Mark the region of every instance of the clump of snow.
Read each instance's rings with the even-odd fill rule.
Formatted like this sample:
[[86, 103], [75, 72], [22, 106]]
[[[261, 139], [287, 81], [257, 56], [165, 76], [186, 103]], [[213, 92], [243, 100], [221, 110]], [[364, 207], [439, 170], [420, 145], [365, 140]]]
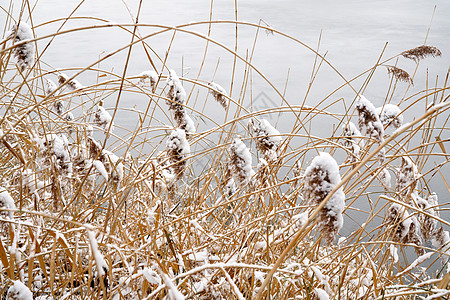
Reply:
[[[21, 71], [23, 71], [32, 65], [34, 61], [35, 51], [35, 46], [33, 42], [29, 42], [22, 45], [14, 47], [12, 51], [14, 56], [17, 60], [17, 63]], [[20, 42], [33, 39], [33, 32], [29, 25], [23, 21], [18, 24], [14, 24], [8, 34], [8, 38], [13, 38], [13, 45]]]
[[94, 166], [100, 174], [104, 177], [105, 181], [108, 181], [108, 173], [105, 167], [102, 162], [98, 160], [94, 160], [93, 163]]
[[254, 171], [252, 169], [252, 157], [250, 152], [246, 145], [242, 142], [240, 138], [235, 138], [231, 146], [230, 151], [231, 152], [230, 163], [231, 170], [230, 170], [237, 180], [240, 186], [242, 187], [246, 185], [251, 182], [251, 178], [254, 174]]
[[420, 209], [427, 213], [428, 215], [422, 213], [418, 213], [417, 216], [418, 221], [421, 226], [421, 232], [425, 240], [431, 240], [436, 233], [438, 229], [438, 223], [436, 219], [430, 216], [438, 217], [439, 215], [438, 211], [435, 210], [438, 204], [437, 199], [437, 195], [434, 193], [425, 199], [419, 196], [415, 193], [412, 193], [411, 195], [413, 203]]
[[193, 134], [196, 132], [196, 128], [194, 122], [191, 118], [186, 112], [184, 109], [180, 114], [175, 114], [175, 118], [177, 122], [177, 126], [181, 129], [185, 130], [186, 134], [189, 135], [189, 134]]
[[389, 248], [390, 252], [390, 256], [393, 258], [393, 262], [395, 263], [398, 262], [399, 257], [398, 254], [398, 250], [392, 243]]
[[[0, 186], [0, 208], [11, 209], [16, 209], [16, 207], [14, 201], [14, 200], [6, 189]], [[11, 219], [13, 216], [13, 212], [10, 211], [6, 213]]]
[[186, 159], [190, 152], [190, 146], [186, 138], [185, 130], [177, 128], [171, 132], [166, 144], [167, 154], [169, 158], [169, 162], [171, 163], [173, 172], [179, 180], [184, 174], [187, 163]]
[[385, 223], [390, 227], [393, 236], [393, 240], [398, 242], [407, 243], [411, 243], [416, 245], [415, 250], [420, 255], [424, 254], [423, 244], [422, 239], [420, 233], [420, 225], [417, 220], [415, 216], [410, 216], [404, 207], [396, 203], [392, 203], [389, 207], [386, 213]]
[[157, 272], [152, 269], [147, 268], [143, 268], [145, 269], [138, 271], [138, 274], [142, 274], [147, 281], [151, 284], [157, 285], [157, 286], [161, 285], [161, 279]]
[[176, 73], [173, 69], [169, 69], [169, 75], [167, 79], [166, 84], [168, 87], [167, 98], [171, 101], [167, 101], [167, 105], [168, 105], [170, 109], [176, 110], [177, 109], [184, 104], [186, 100], [186, 93], [184, 87], [183, 87], [179, 78]]
[[52, 93], [57, 89], [57, 85], [51, 80], [50, 79], [46, 79], [45, 84], [44, 90], [46, 95], [48, 95]]
[[150, 86], [152, 89], [152, 91], [155, 91], [157, 82], [158, 80], [158, 75], [155, 71], [151, 70], [149, 70], [141, 73], [137, 76], [141, 77], [141, 78], [138, 84], [142, 86], [143, 86], [147, 83], [145, 82], [149, 82]]
[[186, 93], [175, 71], [171, 69], [168, 76], [166, 84], [168, 87], [167, 98], [170, 100], [166, 101], [168, 108], [174, 112], [174, 118], [178, 127], [184, 130], [188, 136], [196, 131], [194, 123], [187, 113], [184, 105], [186, 101]]
[[343, 136], [345, 137], [344, 140], [344, 146], [349, 147], [353, 144], [355, 143], [355, 137], [356, 137], [360, 138], [362, 135], [361, 133], [353, 122], [349, 122], [344, 128]]
[[328, 294], [324, 290], [319, 288], [315, 288], [314, 291], [313, 291], [316, 297], [316, 299], [321, 300], [328, 300], [330, 299]]
[[389, 172], [386, 168], [383, 168], [380, 172], [378, 176], [379, 179], [382, 184], [385, 188], [391, 188], [391, 176]]
[[107, 271], [108, 271], [108, 266], [105, 260], [103, 255], [101, 253], [98, 248], [98, 244], [97, 240], [95, 236], [95, 232], [91, 230], [89, 225], [89, 229], [87, 226], [86, 231], [87, 231], [90, 244], [91, 248], [91, 251], [97, 266], [97, 271], [100, 277], [101, 277], [105, 276]]
[[67, 75], [63, 73], [59, 73], [61, 74], [58, 74], [58, 82], [60, 86], [63, 85], [65, 85], [68, 89], [73, 91], [78, 90], [83, 88], [83, 86], [78, 80], [74, 79], [69, 80], [70, 77]]
[[7, 300], [33, 300], [33, 296], [31, 291], [30, 291], [28, 287], [19, 280], [13, 281], [14, 284], [9, 288], [6, 297]]
[[[339, 168], [335, 160], [327, 153], [320, 152], [320, 155], [315, 157], [308, 168], [306, 169], [304, 177], [304, 195], [308, 202], [310, 204], [315, 206], [320, 204], [325, 198], [341, 180], [339, 173]], [[325, 239], [330, 245], [335, 236], [342, 227], [343, 223], [342, 211], [344, 210], [345, 200], [345, 195], [341, 187], [330, 198], [322, 209], [319, 215], [320, 219], [320, 224], [322, 228], [322, 233]]]
[[266, 160], [270, 161], [275, 152], [275, 154], [281, 143], [282, 139], [279, 131], [274, 128], [268, 121], [264, 119], [258, 120], [255, 118], [249, 119], [248, 126], [249, 130], [253, 137], [255, 137], [257, 143], [257, 147], [262, 151], [265, 156]]
[[184, 295], [180, 292], [178, 290], [169, 277], [165, 273], [161, 272], [161, 276], [166, 286], [168, 293], [169, 299], [174, 300], [183, 300], [185, 299]]
[[383, 142], [384, 129], [376, 109], [374, 105], [367, 99], [363, 96], [359, 94], [356, 106], [359, 116], [358, 123], [361, 130], [365, 127], [366, 133], [373, 138], [379, 143]]
[[73, 116], [72, 112], [68, 112], [65, 116], [65, 120], [69, 122], [73, 120], [74, 120], [74, 116]]
[[94, 119], [94, 123], [106, 130], [110, 127], [110, 123], [111, 125], [111, 127], [110, 131], [114, 130], [113, 129], [113, 124], [111, 124], [112, 121], [112, 117], [105, 109], [102, 105], [99, 105], [95, 114]]
[[407, 194], [414, 190], [416, 181], [419, 175], [417, 167], [410, 158], [403, 154], [402, 159], [402, 163], [397, 173], [396, 186], [396, 191], [405, 194]]
[[403, 116], [399, 107], [393, 104], [386, 104], [382, 107], [378, 107], [376, 110], [380, 118], [380, 120], [384, 126], [391, 125], [395, 128], [397, 129], [401, 127], [403, 122]]
[[211, 87], [210, 92], [217, 102], [225, 109], [227, 108], [229, 103], [228, 98], [227, 100], [228, 95], [226, 91], [223, 87], [218, 84], [214, 82], [210, 82], [207, 84]]

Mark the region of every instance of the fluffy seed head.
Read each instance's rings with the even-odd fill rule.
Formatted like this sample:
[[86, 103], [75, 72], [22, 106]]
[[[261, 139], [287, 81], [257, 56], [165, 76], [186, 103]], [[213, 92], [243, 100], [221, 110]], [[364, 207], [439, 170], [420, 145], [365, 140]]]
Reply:
[[[34, 43], [30, 42], [13, 48], [13, 56], [17, 59], [17, 63], [21, 71], [23, 71], [32, 65], [34, 61], [35, 49]], [[14, 24], [11, 29], [9, 33], [8, 38], [13, 38], [13, 44], [33, 39], [33, 32], [29, 25], [23, 21], [18, 24]]]

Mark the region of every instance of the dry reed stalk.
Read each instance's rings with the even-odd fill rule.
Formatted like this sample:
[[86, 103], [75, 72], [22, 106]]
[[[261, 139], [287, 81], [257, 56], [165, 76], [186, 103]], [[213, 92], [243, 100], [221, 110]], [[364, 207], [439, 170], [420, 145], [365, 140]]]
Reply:
[[[422, 272], [400, 255], [394, 263], [387, 249], [394, 243], [399, 249], [416, 242], [417, 228], [431, 231], [427, 238], [435, 241], [436, 252], [448, 258], [448, 241], [447, 222], [433, 214], [434, 207], [411, 194], [410, 219], [416, 218], [405, 239], [394, 242], [385, 239], [385, 228], [376, 222], [384, 217], [379, 201], [372, 201], [377, 193], [394, 192], [389, 187], [383, 192], [373, 181], [370, 146], [359, 142], [359, 135], [349, 134], [319, 137], [314, 128], [296, 126], [287, 132], [285, 141], [276, 154], [283, 158], [272, 173], [273, 164], [261, 162], [255, 177], [241, 174], [244, 169], [252, 174], [251, 151], [238, 151], [237, 141], [231, 151], [230, 172], [223, 172], [223, 156], [244, 121], [250, 119], [261, 120], [265, 114], [293, 117], [299, 125], [323, 120], [339, 127], [350, 118], [349, 112], [327, 110], [337, 103], [325, 98], [318, 101], [318, 108], [308, 110], [292, 105], [257, 68], [250, 57], [244, 58], [224, 47], [235, 59], [244, 61], [246, 74], [252, 73], [266, 81], [287, 105], [249, 114], [241, 100], [252, 81], [246, 75], [241, 83], [237, 74], [233, 74], [233, 95], [243, 95], [233, 100], [237, 107], [227, 107], [227, 122], [222, 124], [207, 112], [200, 110], [196, 101], [191, 107], [205, 122], [190, 140], [193, 151], [189, 156], [190, 163], [205, 158], [207, 167], [198, 169], [195, 162], [183, 176], [183, 185], [171, 184], [175, 173], [169, 168], [180, 161], [174, 147], [165, 150], [165, 156], [172, 150], [175, 160], [153, 164], [155, 154], [164, 147], [166, 123], [160, 97], [156, 95], [141, 108], [116, 107], [115, 113], [132, 113], [139, 121], [133, 130], [118, 124], [120, 134], [110, 136], [107, 142], [101, 141], [88, 125], [99, 102], [123, 90], [148, 100], [146, 89], [132, 89], [135, 78], [100, 69], [101, 64], [120, 51], [114, 51], [78, 73], [95, 71], [99, 82], [89, 84], [83, 91], [90, 96], [81, 100], [68, 94], [60, 94], [40, 100], [35, 91], [42, 90], [42, 77], [1, 81], [2, 89], [13, 92], [12, 97], [0, 97], [5, 112], [0, 121], [2, 143], [0, 147], [1, 183], [10, 194], [19, 210], [14, 212], [15, 221], [1, 216], [1, 222], [18, 226], [0, 240], [0, 258], [4, 267], [0, 274], [0, 290], [6, 292], [13, 284], [9, 278], [30, 274], [29, 287], [36, 297], [61, 297], [153, 299], [167, 297], [167, 290], [191, 298], [252, 298], [262, 294], [280, 299], [324, 297], [323, 290], [332, 298], [345, 297], [359, 299], [403, 292], [405, 297], [419, 293], [433, 294], [441, 277], [432, 271]], [[342, 146], [334, 141], [344, 137], [348, 153], [360, 155], [354, 166], [359, 173], [342, 183], [348, 200], [344, 219], [355, 219], [360, 229], [342, 239], [338, 246], [324, 247], [309, 222], [301, 193], [292, 186], [290, 163], [296, 162], [295, 180], [304, 181], [300, 164], [325, 147], [339, 159]], [[422, 120], [430, 127], [415, 124], [393, 133], [394, 138], [384, 144], [388, 158], [376, 171], [381, 177], [404, 152], [423, 158], [417, 164], [423, 174], [417, 181], [415, 191], [423, 197], [421, 187], [434, 181], [434, 173], [426, 170], [426, 165], [446, 156], [427, 146], [430, 136], [446, 134], [445, 114], [433, 107]], [[89, 254], [90, 242], [81, 235], [89, 224], [97, 228], [110, 269], [108, 294], [101, 292], [96, 258]], [[242, 22], [211, 21], [172, 27], [163, 26], [153, 34], [157, 36], [170, 30], [183, 32], [220, 46], [217, 42], [188, 28], [197, 24], [229, 24], [251, 27], [260, 25]], [[189, 121], [185, 102], [176, 104], [176, 93], [169, 98], [177, 127], [187, 128]], [[110, 27], [132, 34], [129, 25], [108, 23], [61, 31], [49, 37]], [[406, 120], [410, 112], [416, 112], [424, 98], [420, 95], [413, 95], [403, 113]], [[242, 189], [237, 193], [230, 175], [235, 175], [237, 181], [261, 181], [251, 189]], [[53, 211], [51, 193], [52, 179], [55, 187], [55, 198], [64, 197], [67, 205]], [[71, 112], [61, 112], [61, 118], [50, 112], [55, 101], [67, 104]], [[65, 190], [65, 167], [69, 163], [73, 164], [72, 176], [73, 188]], [[174, 188], [183, 203], [179, 210], [168, 207]], [[185, 77], [192, 85], [191, 96], [211, 89]], [[446, 84], [427, 95], [445, 101]], [[33, 74], [49, 74], [48, 70], [41, 69], [45, 62], [40, 60], [34, 67]], [[17, 76], [4, 67], [2, 59], [0, 74], [4, 79]], [[270, 275], [276, 257], [283, 257], [275, 276]], [[356, 211], [367, 219], [363, 225], [352, 215]], [[417, 149], [410, 146], [420, 137], [424, 146]], [[68, 155], [59, 153], [57, 144], [67, 147]], [[44, 138], [46, 143], [41, 151], [35, 140]], [[410, 283], [405, 293], [399, 285], [406, 280]], [[398, 267], [406, 271], [397, 277], [392, 275]], [[136, 42], [150, 50], [145, 38]], [[269, 135], [253, 135], [255, 143]], [[121, 185], [115, 189], [111, 178], [117, 178]], [[303, 43], [274, 29], [282, 37]], [[439, 117], [445, 125], [433, 127]], [[285, 255], [285, 249], [292, 249], [296, 255]], [[107, 182], [96, 176], [100, 173], [106, 174]], [[369, 199], [370, 206], [361, 206], [360, 202]], [[123, 155], [126, 159], [111, 155], [110, 151]], [[54, 139], [66, 136], [68, 143]], [[168, 277], [165, 282], [157, 269]], [[268, 152], [273, 148], [260, 143]], [[127, 49], [134, 45], [130, 43], [120, 49]], [[161, 59], [161, 67], [169, 61]], [[238, 63], [233, 70], [240, 72]], [[429, 262], [433, 267], [441, 263]], [[348, 86], [353, 80], [344, 80]]]

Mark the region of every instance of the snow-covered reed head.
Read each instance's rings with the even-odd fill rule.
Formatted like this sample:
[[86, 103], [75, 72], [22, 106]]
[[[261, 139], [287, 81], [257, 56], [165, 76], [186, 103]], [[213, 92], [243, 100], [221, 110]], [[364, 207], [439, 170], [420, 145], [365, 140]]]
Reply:
[[158, 81], [158, 75], [155, 71], [151, 70], [149, 70], [141, 73], [137, 76], [141, 77], [141, 78], [138, 84], [142, 86], [145, 86], [146, 82], [148, 82], [148, 80], [153, 93], [156, 89], [156, 85]]
[[355, 163], [358, 161], [361, 147], [360, 146], [360, 139], [359, 139], [362, 135], [353, 122], [349, 122], [344, 128], [343, 134], [344, 138], [343, 141], [343, 145], [349, 149], [349, 157], [348, 161], [351, 163]]
[[184, 130], [186, 133], [187, 137], [189, 137], [189, 135], [193, 134], [196, 132], [196, 128], [194, 122], [191, 118], [187, 113], [185, 109], [184, 108], [181, 110], [175, 110], [174, 113], [174, 117], [177, 127]]
[[357, 101], [356, 108], [358, 112], [359, 117], [358, 122], [360, 130], [365, 127], [366, 133], [373, 138], [379, 143], [383, 142], [384, 130], [376, 109], [374, 105], [362, 95], [359, 95]]
[[256, 140], [258, 149], [264, 154], [266, 160], [271, 161], [277, 158], [276, 152], [280, 146], [282, 139], [279, 131], [272, 126], [268, 121], [264, 119], [258, 120], [255, 118], [249, 119], [248, 126], [249, 130], [252, 135]]
[[169, 109], [176, 110], [180, 110], [184, 109], [184, 105], [186, 101], [186, 93], [184, 87], [183, 87], [179, 78], [176, 73], [172, 68], [169, 72], [169, 76], [168, 76], [166, 84], [168, 87], [167, 98], [170, 100], [166, 102], [169, 107]]
[[344, 146], [349, 147], [350, 147], [355, 143], [357, 143], [357, 139], [355, 138], [359, 138], [362, 136], [361, 133], [353, 122], [349, 122], [344, 128], [343, 134], [344, 140], [343, 142]]
[[[16, 209], [15, 205], [14, 200], [6, 189], [0, 186], [0, 209]], [[5, 222], [0, 221], [0, 236], [4, 235], [8, 232], [9, 224]], [[0, 218], [5, 218], [13, 219], [14, 215], [12, 211], [0, 211]]]
[[108, 113], [102, 105], [103, 104], [99, 104], [96, 112], [94, 116], [94, 123], [99, 126], [106, 130], [108, 130], [110, 126], [110, 131], [114, 130], [113, 129], [113, 124], [111, 124], [112, 120], [112, 116]]
[[186, 138], [185, 130], [177, 128], [171, 132], [166, 144], [167, 154], [169, 161], [172, 166], [173, 173], [174, 173], [177, 179], [182, 178], [185, 172], [186, 167], [187, 163], [187, 158], [190, 152], [190, 146]]
[[395, 128], [398, 128], [402, 126], [403, 122], [403, 116], [399, 107], [393, 104], [386, 104], [382, 107], [377, 108], [377, 112], [384, 127], [385, 126], [391, 125]]
[[405, 155], [402, 158], [402, 163], [397, 173], [396, 186], [395, 190], [404, 194], [409, 194], [414, 190], [419, 173], [417, 167], [410, 158]]
[[7, 300], [33, 300], [33, 295], [29, 288], [19, 280], [13, 281], [14, 284], [9, 288], [6, 297]]
[[69, 80], [70, 77], [67, 75], [63, 73], [59, 73], [61, 74], [58, 74], [58, 82], [60, 86], [65, 84], [66, 87], [70, 90], [78, 90], [83, 88], [82, 84], [78, 81], [79, 80], [73, 79]]
[[57, 85], [51, 80], [49, 79], [45, 79], [45, 83], [44, 90], [46, 95], [48, 95], [52, 93], [57, 89]]
[[[35, 51], [35, 46], [33, 42], [30, 42], [13, 48], [13, 56], [17, 59], [17, 63], [21, 71], [23, 71], [32, 65], [34, 61]], [[9, 33], [8, 38], [13, 38], [13, 44], [33, 39], [33, 32], [29, 25], [23, 21], [18, 24], [14, 24], [11, 29]]]
[[420, 255], [424, 253], [422, 248], [423, 244], [422, 239], [420, 233], [420, 226], [417, 220], [414, 216], [410, 216], [406, 209], [401, 205], [396, 203], [392, 203], [387, 210], [385, 220], [385, 224], [391, 228], [393, 240], [397, 242], [407, 243], [411, 243], [417, 245], [416, 250]]
[[[315, 157], [308, 168], [306, 170], [304, 176], [304, 185], [303, 189], [305, 198], [309, 204], [315, 206], [320, 204], [325, 198], [341, 180], [339, 173], [339, 167], [333, 157], [327, 153], [320, 152], [320, 155]], [[332, 195], [319, 214], [322, 234], [326, 242], [330, 245], [333, 241], [335, 236], [342, 227], [343, 223], [342, 211], [343, 211], [345, 203], [345, 195], [341, 187]]]
[[251, 177], [255, 174], [252, 168], [252, 157], [250, 152], [246, 145], [242, 142], [240, 138], [235, 138], [230, 148], [230, 170], [233, 176], [237, 179], [239, 186], [243, 187], [251, 182]]
[[218, 84], [214, 82], [209, 82], [208, 84], [211, 88], [209, 91], [217, 102], [225, 109], [228, 107], [229, 102], [227, 98], [227, 96], [228, 96], [226, 91], [223, 87]]
[[438, 203], [437, 199], [437, 195], [434, 193], [430, 195], [425, 199], [419, 196], [415, 193], [412, 193], [411, 196], [413, 200], [413, 203], [417, 205], [417, 207], [423, 211], [428, 214], [420, 213], [417, 214], [417, 219], [421, 227], [421, 232], [425, 240], [431, 240], [436, 234], [438, 230], [438, 224], [437, 220], [432, 217], [439, 217], [439, 212], [434, 208], [437, 208]]

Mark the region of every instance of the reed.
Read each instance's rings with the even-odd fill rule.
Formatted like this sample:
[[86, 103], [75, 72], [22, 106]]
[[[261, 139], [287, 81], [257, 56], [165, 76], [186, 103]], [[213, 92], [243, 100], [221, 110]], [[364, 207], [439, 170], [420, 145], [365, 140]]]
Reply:
[[[443, 74], [444, 81], [433, 87], [414, 79], [415, 87], [423, 85], [423, 90], [399, 99], [393, 98], [399, 86], [412, 84], [413, 78], [397, 65], [401, 56], [422, 63], [423, 58], [441, 56], [440, 50], [430, 46], [421, 46], [387, 58], [382, 55], [376, 65], [348, 80], [317, 50], [261, 21], [257, 23], [212, 20], [179, 25], [175, 27], [142, 23], [117, 24], [95, 19], [99, 24], [60, 30], [47, 36], [34, 36], [35, 29], [61, 21], [51, 20], [44, 24], [33, 24], [33, 18], [15, 17], [11, 8], [6, 24], [21, 22], [5, 29], [0, 54], [0, 299], [386, 299], [428, 299], [449, 297], [450, 247], [447, 194], [437, 195], [433, 189], [437, 184], [448, 186], [449, 74]], [[262, 73], [249, 54], [245, 55], [195, 28], [205, 24], [209, 26], [229, 25], [271, 33], [263, 38], [288, 38], [327, 66], [345, 82], [338, 88], [323, 86], [330, 92], [313, 106], [291, 99]], [[100, 28], [128, 34], [130, 42], [84, 66], [61, 68], [42, 58], [55, 39]], [[186, 34], [194, 40], [221, 47], [233, 60], [232, 85], [228, 88], [213, 75], [200, 70], [198, 74], [177, 73], [169, 63], [169, 50], [180, 34]], [[371, 84], [371, 74], [387, 66], [392, 80], [382, 106], [376, 108], [361, 92]], [[276, 95], [279, 106], [254, 109], [247, 102], [253, 98], [246, 94], [255, 77], [266, 83], [270, 94]], [[142, 49], [153, 69], [128, 75], [134, 52]], [[122, 74], [101, 67], [123, 52], [129, 53]], [[170, 34], [168, 50], [160, 53], [152, 48], [152, 38]], [[316, 124], [327, 124], [331, 134], [319, 136]], [[123, 105], [126, 97], [142, 101], [136, 106]], [[320, 66], [316, 64], [309, 85], [313, 85]], [[343, 98], [336, 95], [348, 87], [352, 92]], [[281, 129], [283, 119], [291, 121], [289, 130]], [[32, 3], [24, 0], [21, 17]], [[362, 88], [358, 86], [358, 78], [368, 76]], [[245, 66], [240, 77], [239, 62]]]

